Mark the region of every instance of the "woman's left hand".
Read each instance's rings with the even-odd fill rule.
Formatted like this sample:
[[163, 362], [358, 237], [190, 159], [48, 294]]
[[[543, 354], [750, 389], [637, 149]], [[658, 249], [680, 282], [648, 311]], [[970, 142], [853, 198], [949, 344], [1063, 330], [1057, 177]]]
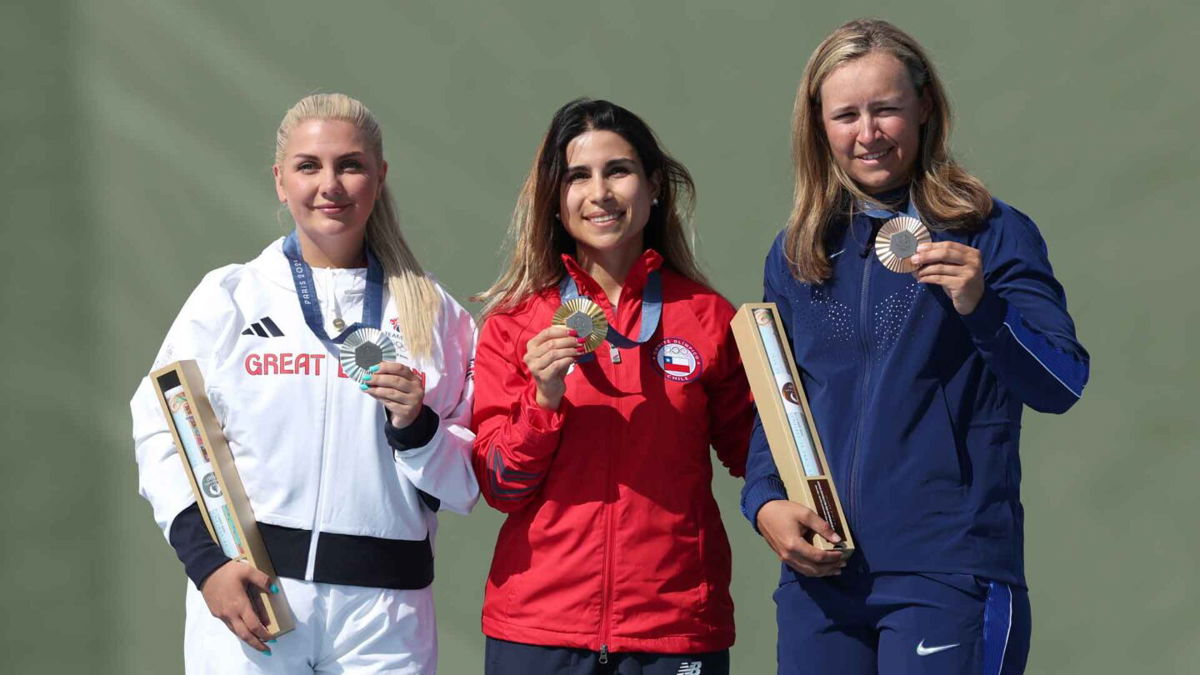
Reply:
[[909, 260], [919, 268], [913, 273], [918, 282], [934, 284], [942, 287], [951, 300], [959, 315], [969, 315], [976, 308], [984, 292], [984, 284], [981, 255], [979, 250], [956, 242], [942, 241], [922, 244]]
[[366, 393], [379, 400], [389, 412], [390, 421], [393, 427], [400, 429], [407, 427], [413, 422], [421, 411], [425, 391], [422, 378], [410, 368], [401, 363], [385, 361], [377, 365], [378, 370], [370, 374], [363, 384], [367, 385]]

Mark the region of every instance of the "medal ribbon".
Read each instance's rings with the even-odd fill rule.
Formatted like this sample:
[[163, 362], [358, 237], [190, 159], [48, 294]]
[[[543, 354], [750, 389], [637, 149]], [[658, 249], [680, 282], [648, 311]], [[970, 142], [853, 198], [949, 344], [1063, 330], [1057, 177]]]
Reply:
[[858, 211], [871, 218], [882, 220], [887, 220], [900, 215], [906, 215], [923, 222], [923, 221], [915, 205], [915, 200], [910, 192], [908, 200], [908, 204], [903, 214], [893, 210], [885, 208], [880, 204], [876, 202], [858, 201], [857, 206]]
[[360, 328], [367, 327], [379, 328], [382, 320], [384, 275], [382, 266], [371, 251], [370, 246], [366, 247], [366, 255], [368, 262], [362, 320], [346, 327], [340, 334], [331, 338], [326, 333], [317, 295], [313, 281], [311, 268], [303, 259], [296, 232], [293, 230], [284, 240], [283, 251], [288, 260], [296, 292], [306, 323], [315, 336], [328, 344], [341, 344], [349, 334]]
[[[645, 343], [653, 336], [661, 320], [662, 306], [662, 296], [661, 277], [656, 269], [649, 273], [643, 290], [642, 305], [642, 321], [640, 333], [636, 341], [621, 334], [609, 323], [605, 337], [606, 341], [618, 348], [633, 348]], [[574, 278], [567, 274], [559, 285], [560, 298], [563, 303], [581, 296]], [[580, 357], [578, 361], [585, 362], [595, 357], [594, 352]]]

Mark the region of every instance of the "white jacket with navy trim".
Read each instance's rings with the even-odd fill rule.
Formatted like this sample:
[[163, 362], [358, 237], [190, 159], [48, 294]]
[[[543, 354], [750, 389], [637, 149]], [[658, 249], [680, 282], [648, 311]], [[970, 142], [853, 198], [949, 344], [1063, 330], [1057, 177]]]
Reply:
[[[432, 578], [432, 544], [438, 506], [465, 515], [478, 499], [478, 488], [469, 462], [473, 435], [469, 430], [473, 388], [471, 369], [476, 328], [470, 314], [441, 289], [432, 356], [416, 360], [405, 346], [390, 298], [385, 289], [382, 328], [398, 346], [398, 359], [425, 377], [425, 410], [420, 418], [429, 429], [417, 447], [389, 448], [383, 406], [342, 373], [336, 355], [306, 326], [280, 239], [247, 264], [225, 266], [206, 275], [182, 308], [154, 361], [154, 368], [179, 359], [196, 359], [204, 375], [207, 393], [219, 418], [278, 574], [311, 580], [393, 587], [424, 587]], [[152, 504], [156, 520], [182, 557], [179, 516], [188, 509], [198, 517], [194, 497], [149, 378], [143, 378], [131, 402], [140, 493]], [[327, 319], [335, 302], [347, 324], [362, 316], [364, 270], [314, 270], [317, 292]], [[353, 557], [412, 557], [415, 553], [429, 569], [415, 574], [401, 561], [374, 563], [397, 568], [360, 575]]]

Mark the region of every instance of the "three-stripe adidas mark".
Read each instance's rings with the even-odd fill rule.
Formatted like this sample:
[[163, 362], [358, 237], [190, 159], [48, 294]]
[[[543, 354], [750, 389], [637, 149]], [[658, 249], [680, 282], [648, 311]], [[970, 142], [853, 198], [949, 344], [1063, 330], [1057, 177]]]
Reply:
[[283, 333], [278, 327], [269, 317], [263, 317], [257, 322], [253, 323], [240, 334], [245, 335], [257, 335], [260, 337], [283, 337]]

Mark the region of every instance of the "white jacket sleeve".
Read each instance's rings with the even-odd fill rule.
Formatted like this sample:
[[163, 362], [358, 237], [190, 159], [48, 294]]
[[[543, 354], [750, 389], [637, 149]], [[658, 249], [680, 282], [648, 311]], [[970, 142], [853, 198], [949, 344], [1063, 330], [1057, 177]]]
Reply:
[[473, 401], [473, 360], [476, 335], [475, 325], [471, 315], [439, 287], [443, 300], [437, 328], [442, 346], [442, 370], [450, 377], [457, 378], [458, 396], [450, 397], [448, 403], [432, 409], [440, 419], [432, 438], [424, 445], [394, 453], [398, 472], [419, 490], [439, 500], [442, 507], [459, 514], [468, 514], [478, 499], [479, 493], [470, 458], [474, 435], [470, 430], [470, 418]]
[[[138, 465], [140, 494], [150, 502], [157, 522], [165, 536], [169, 536], [170, 526], [177, 515], [196, 500], [149, 376], [142, 378], [130, 402], [135, 456]], [[194, 358], [205, 375], [236, 337], [236, 331], [241, 324], [231, 291], [241, 266], [230, 266], [208, 273], [188, 299], [170, 328], [151, 369], [156, 369], [174, 361]]]

